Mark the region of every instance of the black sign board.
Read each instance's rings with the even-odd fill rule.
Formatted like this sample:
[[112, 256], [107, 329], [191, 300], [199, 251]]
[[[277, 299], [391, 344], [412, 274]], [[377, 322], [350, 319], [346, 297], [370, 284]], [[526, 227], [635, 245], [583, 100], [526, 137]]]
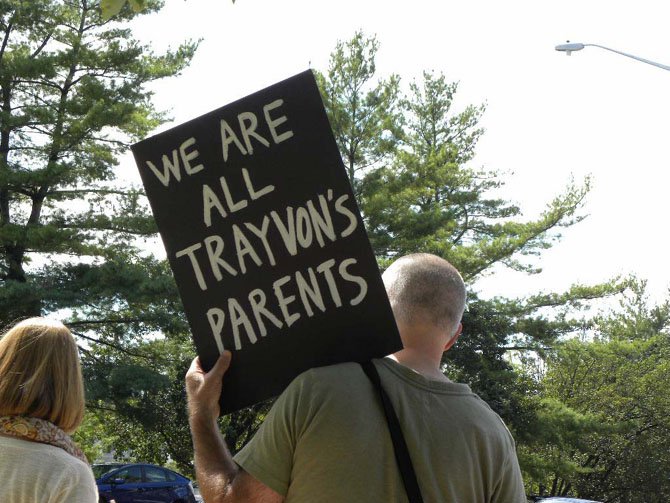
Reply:
[[221, 405], [224, 414], [279, 394], [296, 375], [309, 368], [347, 361], [360, 361], [393, 353], [402, 345], [365, 230], [311, 70], [307, 71], [134, 145], [132, 149], [177, 283], [198, 353], [205, 369], [211, 368], [223, 348], [233, 351], [232, 365], [225, 377]]

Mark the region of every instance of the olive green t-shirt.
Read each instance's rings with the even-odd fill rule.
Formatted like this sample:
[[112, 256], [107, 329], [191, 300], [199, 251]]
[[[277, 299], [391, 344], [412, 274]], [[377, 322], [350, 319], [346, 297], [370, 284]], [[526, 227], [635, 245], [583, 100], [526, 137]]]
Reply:
[[[255, 437], [235, 456], [235, 460], [245, 471], [286, 498], [288, 503], [408, 502], [396, 463], [385, 417], [376, 391], [358, 364], [346, 363], [309, 370], [295, 379], [278, 399]], [[390, 359], [374, 360], [384, 387], [392, 402], [399, 419], [425, 502], [501, 503], [525, 503], [524, 489], [512, 437], [500, 418], [467, 385], [430, 380]]]

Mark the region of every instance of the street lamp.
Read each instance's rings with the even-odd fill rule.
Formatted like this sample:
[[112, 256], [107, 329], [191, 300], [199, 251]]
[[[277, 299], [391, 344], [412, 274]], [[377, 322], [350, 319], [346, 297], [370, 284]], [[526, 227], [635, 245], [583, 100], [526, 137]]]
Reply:
[[618, 54], [634, 59], [638, 61], [652, 65], [662, 69], [670, 71], [670, 66], [665, 65], [639, 57], [623, 52], [600, 45], [596, 44], [573, 43], [567, 42], [567, 43], [558, 45], [554, 48], [558, 51], [564, 52], [569, 56], [572, 52], [579, 51], [589, 46], [597, 47]]

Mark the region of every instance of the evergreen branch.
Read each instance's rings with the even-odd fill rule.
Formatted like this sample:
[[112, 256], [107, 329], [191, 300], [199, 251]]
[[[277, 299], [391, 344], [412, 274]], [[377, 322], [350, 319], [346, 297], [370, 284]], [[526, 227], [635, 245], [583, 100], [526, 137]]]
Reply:
[[[13, 131], [21, 132], [24, 128], [37, 131], [42, 134], [50, 134], [45, 132], [46, 130], [42, 130], [37, 127], [39, 126], [48, 125], [43, 122], [33, 121], [26, 121], [15, 127]], [[10, 147], [9, 150], [19, 150], [19, 147]]]
[[[82, 338], [97, 344], [106, 345], [104, 346], [110, 347], [126, 355], [143, 359], [150, 362], [177, 363], [181, 361], [177, 358], [170, 358], [166, 356], [161, 356], [150, 354], [146, 354], [134, 351], [132, 351], [112, 342], [106, 341], [89, 336], [75, 330], [71, 330], [72, 333]], [[68, 328], [70, 328], [78, 323], [67, 323]]]
[[89, 189], [84, 188], [80, 189], [56, 190], [50, 190], [47, 195], [65, 195], [70, 194], [74, 195], [91, 193], [93, 194], [114, 195], [127, 196], [131, 194], [131, 192], [112, 189]]
[[[20, 93], [21, 92], [25, 94], [43, 107], [49, 109], [55, 109], [52, 103], [42, 96], [44, 95], [40, 93], [33, 93], [26, 90], [20, 89]], [[25, 108], [31, 110], [36, 108], [36, 103], [30, 103], [11, 108], [12, 111], [17, 110], [21, 110]]]
[[579, 285], [573, 285], [569, 291], [563, 294], [541, 295], [536, 295], [530, 298], [523, 308], [523, 312], [528, 313], [546, 307], [555, 307], [564, 306], [573, 300], [578, 300], [583, 301], [600, 299], [624, 293], [630, 286], [630, 280], [624, 280], [620, 282], [617, 277], [610, 282], [592, 287], [583, 287]]
[[469, 227], [469, 222], [470, 216], [466, 206], [462, 204], [458, 206], [463, 210], [465, 221], [463, 224], [463, 228], [459, 235], [452, 240], [452, 244], [457, 245], [455, 244], [459, 243], [464, 236], [470, 228]]
[[128, 147], [132, 144], [131, 143], [120, 140], [106, 138], [104, 137], [99, 137], [92, 135], [90, 138], [95, 141], [98, 142], [106, 143], [116, 145], [122, 147]]
[[[86, 137], [93, 129], [89, 127], [79, 135], [71, 138], [71, 141], [61, 146], [61, 150], [56, 154], [58, 155], [62, 152], [67, 152], [71, 151], [76, 152], [77, 148]], [[64, 134], [69, 134], [71, 130], [67, 130]]]
[[12, 82], [15, 84], [26, 84], [39, 85], [47, 87], [51, 87], [54, 88], [60, 92], [63, 92], [63, 88], [55, 82], [43, 80], [20, 79], [16, 79]]
[[37, 49], [32, 53], [30, 57], [31, 59], [35, 59], [48, 43], [52, 36], [52, 32], [49, 32], [49, 33]]
[[[83, 73], [94, 77], [115, 78], [124, 78], [124, 73], [120, 71], [115, 71], [114, 67], [108, 65], [104, 66], [82, 65], [76, 69], [75, 73]], [[110, 72], [112, 72], [110, 76]]]
[[499, 346], [498, 349], [505, 351], [551, 351], [555, 349], [554, 347], [546, 346], [534, 346]]
[[104, 411], [111, 412], [116, 414], [118, 411], [114, 408], [107, 407], [100, 405], [96, 403], [87, 402], [86, 404], [86, 408], [88, 409], [92, 409]]
[[77, 345], [77, 346], [80, 352], [84, 353], [88, 357], [99, 363], [100, 359], [94, 352], [87, 348], [78, 344]]
[[[22, 110], [27, 109], [31, 110], [35, 108], [35, 104], [34, 103], [31, 103], [27, 104], [22, 104], [15, 106], [9, 107], [9, 111], [13, 112]], [[27, 92], [28, 91], [22, 91], [24, 92], [29, 96], [34, 99], [37, 100], [41, 100], [40, 95]], [[48, 102], [47, 102], [42, 99], [42, 103], [48, 104]]]
[[38, 126], [36, 125], [41, 123], [37, 123], [34, 125], [29, 126], [31, 127], [29, 128], [33, 130], [33, 133], [37, 133], [46, 136], [51, 137], [53, 132], [48, 129], [44, 129], [40, 127], [36, 127]]
[[[76, 331], [72, 330], [70, 331], [77, 336], [95, 343], [107, 346], [112, 348], [122, 353], [127, 355], [144, 359], [148, 361], [154, 361], [158, 359], [153, 356], [143, 354], [134, 352], [123, 347], [117, 344], [112, 343], [108, 341], [105, 341], [88, 336]], [[68, 326], [71, 327], [73, 323], [68, 323]]]
[[141, 318], [124, 318], [126, 319], [112, 318], [106, 319], [102, 319], [92, 320], [84, 320], [68, 322], [67, 324], [69, 327], [74, 326], [98, 325], [105, 324], [118, 324], [139, 323], [145, 320]]
[[87, 226], [82, 224], [77, 225], [73, 225], [65, 223], [58, 226], [62, 229], [77, 229], [93, 231], [107, 231], [128, 234], [135, 236], [152, 236], [158, 233], [155, 231], [148, 231], [132, 229], [129, 229], [121, 227], [116, 227], [108, 225]]
[[13, 16], [8, 23], [6, 28], [5, 31], [5, 35], [3, 39], [2, 45], [0, 47], [0, 61], [2, 61], [7, 46], [9, 41], [10, 36], [13, 26]]

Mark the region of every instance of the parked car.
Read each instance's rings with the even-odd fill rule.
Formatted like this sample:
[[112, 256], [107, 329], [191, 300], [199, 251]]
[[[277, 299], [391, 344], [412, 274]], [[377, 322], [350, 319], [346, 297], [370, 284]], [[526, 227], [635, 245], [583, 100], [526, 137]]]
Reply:
[[98, 488], [100, 503], [149, 503], [196, 503], [193, 487], [189, 479], [168, 469], [155, 465], [140, 463], [132, 464], [104, 464], [92, 466], [95, 475]]
[[127, 465], [129, 463], [123, 463], [115, 462], [113, 463], [96, 463], [91, 466], [95, 479], [98, 479], [110, 471]]
[[545, 498], [541, 498], [536, 500], [537, 503], [603, 503], [598, 501], [575, 498], [567, 497], [549, 497]]
[[197, 482], [195, 482], [191, 485], [193, 485], [195, 495], [196, 503], [204, 503], [204, 501], [201, 495], [199, 486]]

